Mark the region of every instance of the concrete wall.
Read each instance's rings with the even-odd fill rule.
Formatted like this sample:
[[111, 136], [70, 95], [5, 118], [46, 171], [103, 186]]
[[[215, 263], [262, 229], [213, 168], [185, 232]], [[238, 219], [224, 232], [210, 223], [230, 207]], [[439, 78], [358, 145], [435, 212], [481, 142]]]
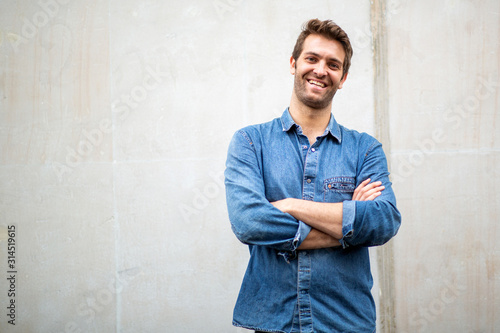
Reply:
[[404, 217], [404, 226], [394, 242], [395, 272], [395, 308], [397, 332], [497, 332], [500, 327], [500, 248], [497, 241], [500, 236], [500, 197], [498, 193], [500, 162], [500, 2], [496, 1], [408, 1], [403, 3], [387, 22], [389, 83], [388, 96], [390, 123], [392, 171], [399, 205]]
[[[278, 117], [289, 102], [292, 85], [287, 63], [301, 24], [311, 17], [332, 18], [350, 34], [356, 52], [347, 83], [335, 98], [334, 113], [340, 123], [381, 137], [391, 162], [398, 201], [404, 216], [404, 226], [396, 239], [381, 250], [373, 251], [375, 282], [374, 294], [381, 305], [380, 331], [493, 332], [498, 323], [498, 248], [495, 244], [500, 203], [497, 188], [499, 140], [495, 123], [498, 113], [500, 7], [496, 1], [449, 1], [436, 4], [430, 1], [316, 1], [253, 1], [233, 0], [143, 1], [12, 0], [0, 2], [0, 255], [0, 332], [244, 332], [231, 326], [232, 311], [249, 253], [232, 235], [227, 217], [222, 175], [228, 141], [236, 128]], [[13, 268], [8, 267], [9, 226], [15, 226], [15, 260]], [[8, 324], [9, 301], [15, 300], [15, 326]], [[6, 297], [13, 284], [16, 295]], [[6, 278], [15, 275], [14, 284]]]

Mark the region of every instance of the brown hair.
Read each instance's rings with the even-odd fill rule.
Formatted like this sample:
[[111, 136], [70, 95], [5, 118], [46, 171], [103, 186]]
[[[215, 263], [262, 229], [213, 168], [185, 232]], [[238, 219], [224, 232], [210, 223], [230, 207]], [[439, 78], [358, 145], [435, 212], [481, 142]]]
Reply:
[[312, 19], [303, 24], [302, 31], [298, 37], [292, 54], [292, 56], [296, 61], [302, 52], [303, 48], [303, 44], [305, 40], [309, 35], [314, 34], [320, 35], [331, 40], [335, 40], [341, 43], [345, 52], [345, 58], [343, 64], [343, 78], [348, 72], [350, 65], [353, 52], [348, 35], [335, 23], [330, 20], [321, 21], [318, 19]]

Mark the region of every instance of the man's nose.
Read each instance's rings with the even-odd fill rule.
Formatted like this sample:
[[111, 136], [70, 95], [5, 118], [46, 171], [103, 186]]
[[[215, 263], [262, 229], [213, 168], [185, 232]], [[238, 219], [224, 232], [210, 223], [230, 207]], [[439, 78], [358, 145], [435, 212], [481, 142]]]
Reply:
[[326, 75], [326, 63], [322, 61], [321, 61], [317, 63], [315, 67], [314, 72], [318, 77], [322, 77], [322, 76]]

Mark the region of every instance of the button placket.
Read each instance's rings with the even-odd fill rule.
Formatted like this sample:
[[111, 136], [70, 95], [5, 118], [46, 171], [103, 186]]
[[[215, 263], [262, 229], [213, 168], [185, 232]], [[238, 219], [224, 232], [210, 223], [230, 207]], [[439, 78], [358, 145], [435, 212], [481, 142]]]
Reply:
[[307, 152], [305, 159], [304, 171], [303, 186], [303, 199], [308, 200], [313, 200], [315, 191], [314, 192], [315, 185], [315, 181], [317, 174], [317, 168], [319, 156], [317, 148], [310, 148]]
[[311, 257], [307, 255], [307, 251], [300, 251], [298, 259], [298, 293], [299, 319], [301, 331], [308, 332], [313, 332], [312, 312], [311, 305], [311, 301], [309, 293], [309, 289], [311, 281]]

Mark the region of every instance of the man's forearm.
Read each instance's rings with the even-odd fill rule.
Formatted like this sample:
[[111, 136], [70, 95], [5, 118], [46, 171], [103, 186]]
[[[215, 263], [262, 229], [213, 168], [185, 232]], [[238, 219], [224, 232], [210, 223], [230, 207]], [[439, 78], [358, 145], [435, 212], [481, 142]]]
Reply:
[[[298, 220], [302, 221], [312, 227], [329, 235], [338, 240], [342, 238], [343, 234], [342, 232], [343, 206], [343, 202], [335, 203], [316, 202], [292, 198], [288, 198], [270, 203], [282, 211], [291, 215]], [[370, 182], [372, 180], [368, 178], [359, 184], [353, 194], [352, 200], [357, 201], [370, 201], [378, 197], [385, 188], [380, 181]]]
[[324, 248], [335, 247], [341, 245], [339, 241], [333, 237], [316, 229], [313, 228], [298, 248], [298, 250], [308, 250]]
[[343, 203], [327, 203], [310, 201], [292, 198], [289, 198], [278, 201], [272, 203], [275, 207], [299, 220], [324, 233], [338, 240], [342, 238], [342, 213]]

